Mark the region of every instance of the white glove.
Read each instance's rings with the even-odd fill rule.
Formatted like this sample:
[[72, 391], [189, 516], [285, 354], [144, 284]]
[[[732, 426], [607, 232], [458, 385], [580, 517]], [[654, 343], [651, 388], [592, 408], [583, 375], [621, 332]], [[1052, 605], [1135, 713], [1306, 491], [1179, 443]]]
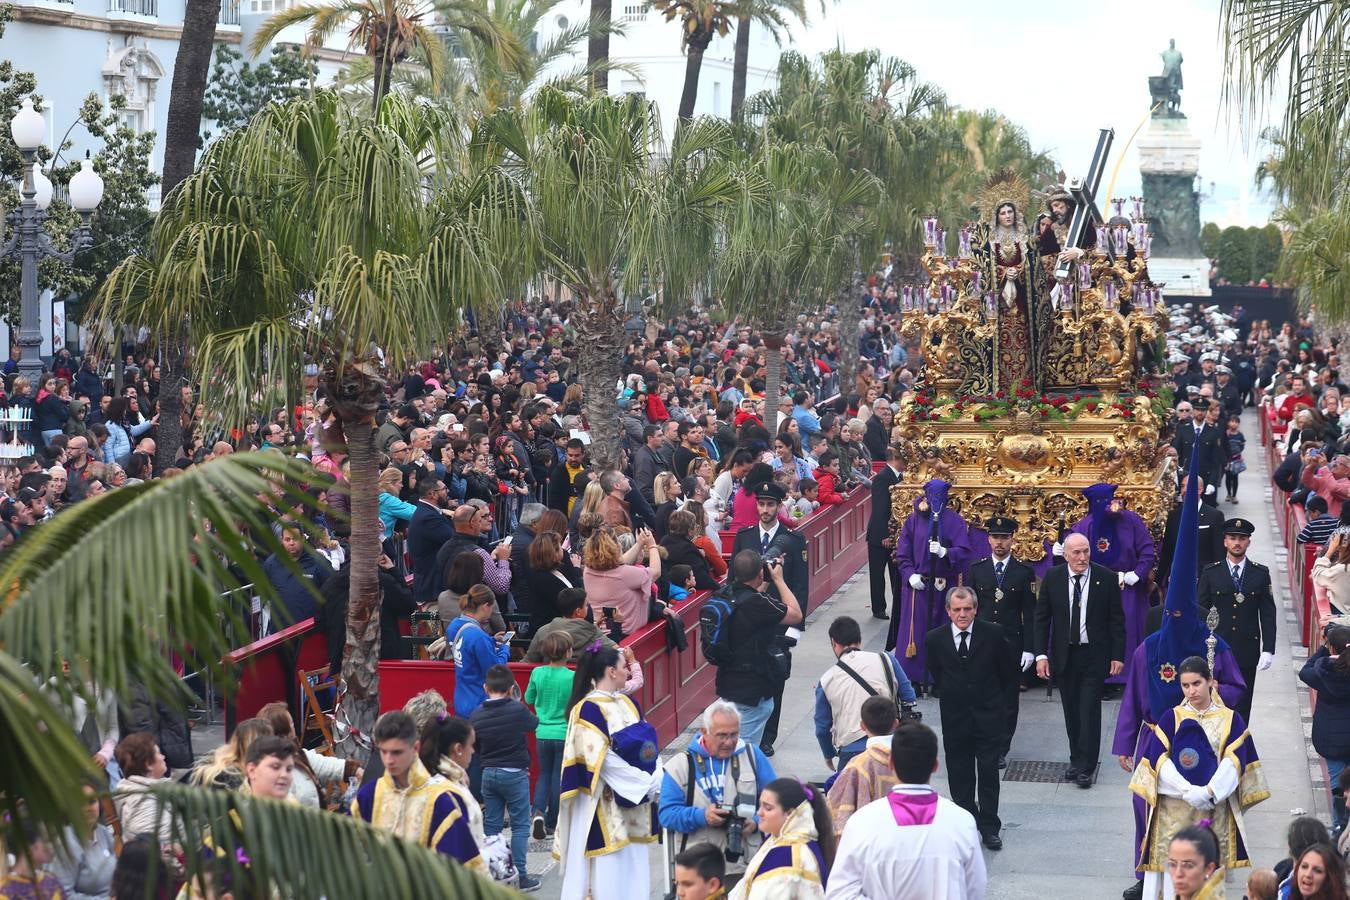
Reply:
[[1257, 670], [1262, 671], [1270, 668], [1273, 662], [1274, 654], [1269, 652], [1262, 652], [1259, 658]]
[[915, 590], [922, 590], [924, 587], [924, 581], [922, 575], [915, 573], [910, 576], [909, 581], [910, 586]]
[[1020, 660], [1020, 667], [1022, 671], [1029, 671], [1034, 662], [1034, 655], [1028, 652], [1022, 652]]
[[943, 559], [947, 554], [947, 549], [941, 545], [939, 541], [934, 540], [930, 540], [929, 545], [929, 552]]
[[1128, 571], [1120, 574], [1122, 586], [1133, 586], [1139, 582], [1139, 577], [1134, 571]]
[[1053, 556], [1063, 556], [1064, 550], [1062, 542], [1055, 542], [1052, 546], [1051, 551]]
[[1215, 485], [1211, 484], [1206, 486], [1205, 491], [1204, 490], [1205, 495], [1210, 495], [1215, 493]]
[[1191, 786], [1183, 792], [1182, 799], [1188, 804], [1198, 810], [1208, 810], [1213, 808], [1214, 804], [1205, 787]]

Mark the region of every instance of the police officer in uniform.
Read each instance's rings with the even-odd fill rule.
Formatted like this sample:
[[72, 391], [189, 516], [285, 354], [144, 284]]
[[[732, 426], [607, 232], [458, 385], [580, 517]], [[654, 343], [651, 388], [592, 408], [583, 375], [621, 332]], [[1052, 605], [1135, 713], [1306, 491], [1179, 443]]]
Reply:
[[1216, 606], [1219, 612], [1218, 633], [1231, 647], [1247, 687], [1236, 708], [1244, 720], [1250, 722], [1250, 711], [1257, 670], [1264, 671], [1272, 664], [1275, 650], [1276, 612], [1269, 569], [1245, 556], [1255, 527], [1249, 520], [1236, 518], [1225, 521], [1225, 558], [1203, 569], [1198, 582], [1198, 601], [1202, 612]]
[[[1013, 667], [1022, 672], [1029, 670], [1034, 660], [1032, 643], [1034, 614], [1037, 597], [1034, 569], [1012, 556], [1013, 535], [1018, 524], [1015, 519], [995, 515], [984, 523], [993, 555], [973, 563], [969, 573], [969, 585], [978, 597], [977, 618], [998, 623], [1002, 627]], [[999, 769], [1006, 768], [1006, 759], [1016, 727], [1020, 703], [1021, 679], [1011, 679], [1005, 684], [1007, 717], [1006, 738], [998, 763]]]

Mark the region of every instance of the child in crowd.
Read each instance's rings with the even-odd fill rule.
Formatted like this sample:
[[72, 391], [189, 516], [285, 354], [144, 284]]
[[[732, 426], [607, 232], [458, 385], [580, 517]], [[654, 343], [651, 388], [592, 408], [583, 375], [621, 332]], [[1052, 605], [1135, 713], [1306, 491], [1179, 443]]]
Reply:
[[488, 669], [483, 683], [487, 698], [471, 715], [470, 720], [477, 738], [477, 751], [483, 767], [482, 790], [485, 835], [490, 838], [503, 830], [503, 811], [509, 811], [511, 822], [511, 845], [513, 860], [520, 874], [518, 889], [527, 893], [537, 891], [541, 882], [526, 873], [529, 833], [526, 824], [530, 819], [529, 773], [530, 762], [527, 734], [537, 729], [539, 718], [515, 697], [518, 688], [508, 666], [497, 664]]
[[1239, 416], [1230, 416], [1227, 421], [1227, 432], [1224, 438], [1228, 451], [1228, 458], [1224, 471], [1224, 480], [1227, 493], [1227, 502], [1236, 504], [1239, 475], [1247, 468], [1242, 458], [1245, 447], [1245, 437], [1241, 432], [1241, 420]]
[[1298, 534], [1296, 539], [1299, 544], [1320, 544], [1325, 545], [1340, 526], [1340, 519], [1328, 515], [1328, 505], [1326, 499], [1320, 496], [1311, 496], [1306, 503], [1307, 522]]
[[567, 704], [575, 675], [567, 666], [573, 650], [571, 638], [564, 631], [555, 631], [542, 636], [539, 648], [548, 664], [533, 669], [525, 694], [525, 703], [533, 707], [538, 720], [536, 731], [536, 747], [539, 766], [539, 775], [534, 794], [533, 835], [538, 841], [552, 835], [556, 829], [560, 796], [560, 781], [563, 747], [567, 726]]
[[795, 519], [803, 518], [811, 514], [820, 506], [819, 497], [819, 484], [814, 479], [804, 478], [798, 484], [798, 496], [791, 501], [789, 508], [789, 514]]
[[55, 859], [54, 846], [42, 829], [35, 824], [26, 822], [18, 827], [11, 821], [6, 821], [6, 830], [14, 833], [3, 835], [4, 843], [10, 847], [16, 847], [20, 844], [18, 829], [23, 828], [22, 836], [28, 844], [28, 854], [16, 854], [14, 863], [0, 882], [0, 898], [12, 898], [20, 900], [54, 900], [63, 896], [59, 880], [44, 869]]
[[814, 479], [818, 485], [818, 500], [821, 505], [834, 505], [841, 504], [844, 498], [839, 491], [841, 484], [840, 474], [841, 470], [840, 462], [837, 454], [831, 450], [827, 450], [820, 456], [819, 465], [814, 474]]
[[696, 589], [696, 580], [691, 567], [686, 564], [677, 564], [670, 568], [668, 595], [669, 601], [673, 603], [686, 600], [691, 592]]

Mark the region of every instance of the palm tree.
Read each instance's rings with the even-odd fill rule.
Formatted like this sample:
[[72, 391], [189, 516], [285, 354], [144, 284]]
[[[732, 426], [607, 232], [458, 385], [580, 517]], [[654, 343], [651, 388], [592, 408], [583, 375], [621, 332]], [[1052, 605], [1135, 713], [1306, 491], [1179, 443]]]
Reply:
[[[526, 99], [547, 83], [577, 94], [589, 93], [595, 71], [590, 66], [574, 66], [557, 71], [593, 33], [590, 21], [571, 23], [542, 43], [537, 43], [542, 21], [567, 0], [475, 0], [493, 21], [504, 40], [488, 41], [467, 30], [458, 33], [455, 63], [441, 68], [439, 83], [431, 80], [419, 50], [412, 53], [406, 64], [395, 70], [395, 76], [414, 96], [432, 96], [449, 103], [471, 122], [503, 105], [523, 110]], [[371, 82], [371, 62], [364, 58], [346, 69], [344, 81]], [[607, 68], [641, 75], [634, 66], [611, 63]], [[503, 44], [520, 49], [514, 61], [501, 52]], [[613, 25], [610, 32], [622, 34], [621, 26]]]
[[336, 421], [322, 440], [349, 453], [351, 506], [351, 588], [343, 669], [346, 710], [356, 728], [368, 735], [377, 707], [379, 533], [374, 418], [385, 388], [377, 353], [394, 372], [440, 344], [458, 325], [460, 305], [501, 297], [499, 271], [518, 265], [496, 250], [520, 245], [513, 187], [494, 169], [462, 170], [464, 131], [448, 113], [396, 94], [386, 98], [375, 122], [357, 113], [330, 91], [265, 108], [248, 126], [219, 140], [161, 213], [152, 232], [149, 253], [129, 258], [109, 278], [90, 313], [94, 319], [144, 326], [153, 334], [181, 327], [194, 350], [193, 369], [204, 374], [207, 407], [221, 412], [224, 427], [242, 423], [249, 409], [269, 404], [299, 383], [302, 362], [315, 360]]
[[186, 0], [182, 29], [177, 49], [166, 120], [164, 162], [162, 172], [161, 193], [165, 197], [193, 171], [199, 146], [202, 108], [215, 42], [215, 31], [221, 9], [221, 0]]
[[[79, 783], [94, 765], [70, 724], [75, 697], [92, 700], [92, 684], [116, 697], [128, 697], [132, 685], [143, 685], [157, 700], [178, 704], [190, 699], [172, 664], [172, 652], [198, 660], [218, 684], [229, 685], [236, 674], [221, 665], [238, 622], [221, 593], [251, 581], [266, 603], [278, 601], [253, 551], [285, 553], [270, 527], [276, 514], [260, 497], [270, 497], [275, 507], [313, 514], [317, 506], [302, 486], [323, 478], [304, 462], [267, 451], [233, 455], [194, 467], [177, 477], [130, 486], [82, 502], [29, 532], [0, 558], [0, 580], [6, 600], [0, 612], [0, 806], [8, 820], [41, 823], [54, 835], [66, 826], [87, 829]], [[372, 896], [496, 898], [507, 894], [430, 851], [372, 829], [360, 820], [288, 804], [175, 785], [158, 791], [165, 806], [184, 828], [185, 863], [194, 875], [204, 869], [204, 857], [196, 851], [207, 833], [224, 849], [236, 885], [251, 881], [260, 895], [305, 898]], [[240, 532], [252, 535], [253, 544], [238, 539]]]
[[825, 148], [794, 143], [766, 144], [749, 159], [746, 198], [729, 209], [725, 227], [727, 239], [716, 265], [716, 291], [727, 318], [742, 316], [762, 333], [766, 349], [765, 424], [770, 434], [776, 433], [779, 390], [782, 382], [784, 337], [796, 313], [818, 308], [853, 264], [850, 236], [862, 227], [858, 211], [874, 206], [880, 197], [880, 181], [867, 172], [853, 173], [840, 170], [833, 155]]
[[840, 390], [850, 391], [859, 360], [858, 336], [860, 309], [857, 296], [863, 271], [872, 269], [886, 243], [897, 243], [914, 233], [925, 207], [935, 202], [942, 186], [934, 178], [942, 158], [940, 148], [945, 132], [939, 127], [946, 100], [936, 87], [919, 79], [913, 67], [903, 61], [871, 51], [849, 53], [837, 50], [824, 53], [816, 66], [797, 53], [784, 53], [779, 62], [779, 86], [776, 92], [759, 94], [750, 103], [751, 125], [766, 132], [772, 141], [811, 143], [827, 148], [843, 171], [855, 174], [868, 172], [882, 181], [885, 200], [858, 217], [858, 230], [852, 235], [854, 283], [841, 285], [844, 294], [840, 304]]
[[[778, 8], [778, 4], [766, 4], [745, 0], [649, 0], [651, 7], [661, 13], [667, 22], [679, 19], [682, 32], [682, 43], [686, 56], [686, 72], [678, 114], [682, 122], [692, 118], [697, 96], [703, 56], [714, 37], [727, 35], [733, 22], [743, 18], [766, 23], [776, 35], [786, 28], [786, 20]], [[783, 5], [800, 9], [799, 19], [805, 19], [801, 0], [784, 0]]]
[[265, 51], [283, 30], [298, 23], [308, 25], [304, 48], [311, 51], [320, 48], [341, 29], [349, 28], [349, 48], [358, 50], [371, 61], [373, 75], [372, 108], [377, 111], [390, 88], [394, 68], [416, 50], [433, 83], [438, 81], [447, 63], [445, 45], [439, 31], [445, 28], [470, 32], [496, 45], [507, 58], [515, 58], [517, 52], [476, 0], [332, 0], [328, 2], [301, 3], [274, 14], [258, 30], [250, 44], [250, 51], [255, 57]]
[[1318, 182], [1344, 179], [1344, 152], [1350, 141], [1350, 81], [1345, 75], [1350, 52], [1350, 19], [1344, 3], [1321, 0], [1222, 0], [1220, 13], [1225, 43], [1225, 61], [1229, 74], [1225, 89], [1226, 97], [1253, 121], [1260, 122], [1270, 95], [1283, 95], [1284, 119], [1281, 131], [1292, 148], [1299, 152], [1301, 165], [1288, 176], [1295, 185], [1307, 178], [1315, 191]]
[[627, 339], [623, 329], [624, 297], [637, 295], [648, 284], [655, 285], [668, 304], [688, 302], [695, 286], [705, 281], [720, 211], [737, 197], [739, 188], [725, 157], [732, 147], [727, 123], [702, 119], [680, 126], [668, 150], [662, 146], [660, 122], [655, 106], [638, 95], [577, 97], [548, 86], [536, 95], [527, 113], [503, 109], [481, 122], [475, 146], [513, 173], [529, 198], [534, 262], [527, 272], [544, 274], [570, 287], [577, 304], [572, 320], [577, 329], [585, 407], [590, 428], [592, 456], [603, 466], [618, 463], [619, 420], [614, 396]]
[[[737, 19], [734, 52], [730, 115], [731, 120], [737, 123], [741, 121], [748, 79], [748, 67], [749, 45], [751, 26], [756, 22], [767, 29], [777, 45], [781, 47], [784, 29], [780, 28], [775, 20], [766, 16], [756, 17], [755, 12], [761, 9], [779, 11], [780, 18], [786, 18], [783, 13], [789, 14], [804, 25], [808, 22], [803, 0], [742, 0], [742, 11]], [[820, 1], [822, 13], [825, 8], [824, 0]]]

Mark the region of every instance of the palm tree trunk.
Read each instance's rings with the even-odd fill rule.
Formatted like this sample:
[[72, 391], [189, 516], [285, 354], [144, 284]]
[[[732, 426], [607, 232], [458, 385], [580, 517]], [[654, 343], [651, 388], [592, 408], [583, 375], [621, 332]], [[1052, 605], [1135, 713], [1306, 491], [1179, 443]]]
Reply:
[[838, 394], [845, 396], [854, 390], [860, 358], [859, 345], [859, 327], [861, 320], [861, 311], [855, 283], [851, 277], [849, 284], [842, 293], [839, 308], [840, 356], [838, 371]]
[[372, 96], [372, 118], [377, 120], [382, 100], [388, 92], [392, 77], [393, 64], [384, 53], [374, 58], [374, 78]]
[[[350, 581], [342, 675], [347, 689], [343, 702], [347, 722], [364, 735], [370, 736], [378, 711], [381, 593], [378, 578], [378, 567], [380, 554], [378, 508], [378, 456], [373, 419], [362, 415], [358, 420], [343, 423], [349, 457], [349, 483], [351, 510], [350, 561]], [[349, 745], [345, 750], [348, 755], [355, 755], [355, 749]]]
[[697, 37], [688, 42], [686, 57], [686, 70], [685, 77], [678, 114], [680, 121], [687, 121], [692, 118], [699, 87], [699, 80], [704, 52], [709, 41], [699, 41]]
[[583, 399], [591, 440], [589, 451], [592, 460], [603, 469], [619, 467], [621, 426], [614, 390], [622, 375], [621, 360], [627, 342], [621, 307], [612, 289], [607, 287], [600, 290], [598, 297], [582, 288], [577, 289], [580, 306], [577, 318], [580, 382], [583, 388]]
[[592, 71], [592, 91], [597, 94], [604, 94], [608, 92], [610, 41], [610, 27], [612, 11], [612, 0], [590, 0], [590, 20], [592, 28], [588, 42], [588, 66]]
[[778, 403], [784, 368], [782, 350], [784, 343], [784, 336], [779, 330], [763, 332], [762, 337], [766, 350], [765, 402], [764, 421], [767, 430], [771, 437], [777, 434], [778, 420]]
[[736, 123], [741, 122], [748, 77], [748, 60], [751, 19], [743, 14], [738, 20], [736, 28], [730, 115], [731, 120]]
[[161, 186], [162, 198], [167, 199], [171, 191], [194, 170], [200, 138], [201, 116], [204, 95], [214, 47], [215, 31], [221, 8], [221, 0], [187, 0], [171, 86], [165, 133], [165, 147]]
[[181, 387], [182, 361], [175, 350], [170, 350], [161, 360], [161, 376], [158, 409], [159, 420], [156, 431], [156, 449], [155, 472], [162, 472], [175, 465], [183, 443], [183, 435], [181, 415], [182, 400]]

